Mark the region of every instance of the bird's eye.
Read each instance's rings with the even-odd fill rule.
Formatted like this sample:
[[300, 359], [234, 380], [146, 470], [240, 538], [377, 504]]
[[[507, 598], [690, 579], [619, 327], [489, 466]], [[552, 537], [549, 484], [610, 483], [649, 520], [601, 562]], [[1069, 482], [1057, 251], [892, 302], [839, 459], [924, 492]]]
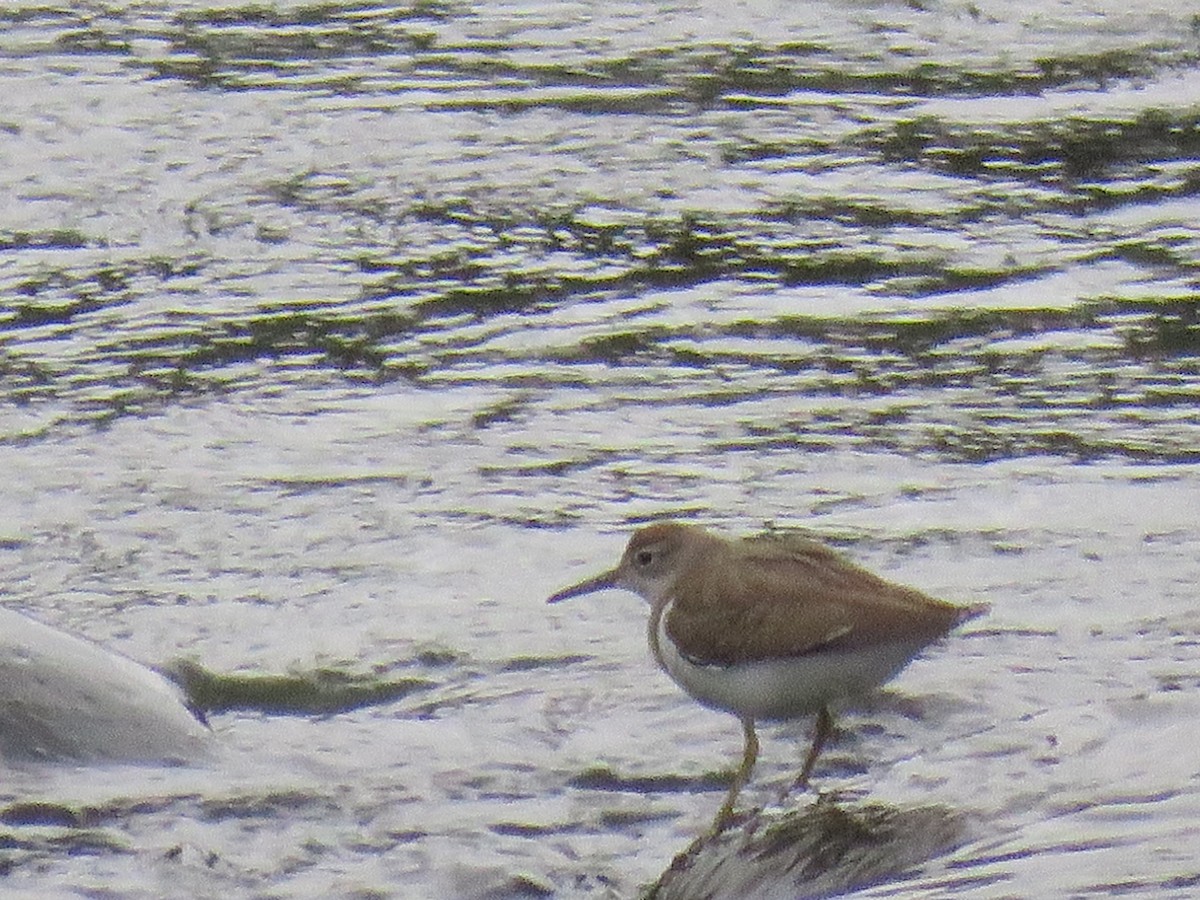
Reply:
[[649, 566], [653, 562], [654, 556], [652, 552], [644, 549], [638, 552], [635, 556], [635, 562], [638, 566], [643, 567]]

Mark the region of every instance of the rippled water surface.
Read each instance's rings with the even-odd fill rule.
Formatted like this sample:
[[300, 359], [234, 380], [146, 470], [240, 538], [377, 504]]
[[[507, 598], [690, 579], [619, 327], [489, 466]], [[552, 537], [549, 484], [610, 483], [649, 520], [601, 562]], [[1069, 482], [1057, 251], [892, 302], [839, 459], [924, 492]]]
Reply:
[[[14, 895], [388, 897], [636, 896], [710, 820], [740, 743], [734, 719], [693, 706], [647, 658], [641, 601], [615, 592], [546, 609], [548, 592], [614, 562], [632, 525], [665, 514], [741, 534], [768, 526], [804, 526], [885, 575], [957, 602], [990, 600], [994, 611], [918, 661], [882, 694], [848, 711], [815, 783], [898, 805], [939, 802], [967, 817], [966, 844], [868, 897], [1193, 896], [1200, 882], [1200, 612], [1200, 199], [1200, 17], [1177, 2], [629, 3], [11, 3], [0, 8], [0, 453], [4, 603], [154, 665], [184, 658], [213, 672], [413, 685], [367, 705], [229, 708], [212, 716], [221, 758], [197, 769], [18, 769], [0, 783], [0, 888]], [[768, 803], [797, 768], [809, 723], [765, 727], [762, 762], [743, 802]]]

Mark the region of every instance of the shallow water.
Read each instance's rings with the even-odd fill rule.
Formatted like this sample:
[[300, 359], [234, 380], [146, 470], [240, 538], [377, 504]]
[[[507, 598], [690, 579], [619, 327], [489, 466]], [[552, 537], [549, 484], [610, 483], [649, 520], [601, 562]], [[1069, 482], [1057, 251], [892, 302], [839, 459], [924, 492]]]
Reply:
[[[968, 814], [969, 842], [902, 883], [872, 887], [863, 896], [1191, 896], [1199, 879], [1200, 760], [1196, 758], [1200, 465], [1200, 111], [1200, 30], [1178, 4], [1064, 3], [338, 3], [217, 6], [201, 3], [6, 4], [0, 21], [0, 447], [4, 602], [153, 665], [184, 657], [218, 673], [422, 679], [429, 688], [340, 714], [235, 709], [212, 716], [222, 755], [212, 767], [16, 770], [0, 785], [0, 810], [39, 800], [77, 813], [76, 821], [34, 825], [14, 813], [0, 860], [5, 891], [155, 898], [168, 888], [197, 896], [631, 896], [653, 879], [710, 819], [740, 740], [732, 718], [696, 709], [647, 660], [640, 600], [612, 593], [546, 610], [547, 593], [614, 561], [632, 524], [667, 514], [742, 533], [770, 525], [804, 525], [884, 574], [954, 601], [990, 600], [994, 612], [915, 663], [881, 696], [847, 713], [816, 784], [900, 804], [938, 802]], [[764, 728], [764, 756], [744, 802], [770, 802], [798, 764], [808, 723]]]

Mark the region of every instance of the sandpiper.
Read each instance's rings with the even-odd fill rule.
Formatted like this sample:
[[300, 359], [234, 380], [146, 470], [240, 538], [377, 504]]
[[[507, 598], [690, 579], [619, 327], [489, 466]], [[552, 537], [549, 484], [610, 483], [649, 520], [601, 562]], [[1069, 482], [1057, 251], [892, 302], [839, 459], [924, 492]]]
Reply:
[[795, 785], [805, 786], [822, 747], [832, 730], [830, 704], [838, 698], [861, 694], [893, 677], [924, 648], [967, 620], [985, 612], [987, 604], [958, 607], [878, 577], [821, 544], [795, 535], [770, 533], [730, 541], [696, 526], [662, 521], [634, 532], [617, 567], [552, 594], [550, 603], [608, 588], [625, 588], [649, 602], [648, 640], [656, 661], [688, 694], [705, 706], [730, 712], [740, 719], [744, 734], [744, 755], [712, 827], [719, 833], [732, 819], [735, 800], [750, 776], [759, 753], [755, 721], [789, 719], [817, 713], [813, 739]]

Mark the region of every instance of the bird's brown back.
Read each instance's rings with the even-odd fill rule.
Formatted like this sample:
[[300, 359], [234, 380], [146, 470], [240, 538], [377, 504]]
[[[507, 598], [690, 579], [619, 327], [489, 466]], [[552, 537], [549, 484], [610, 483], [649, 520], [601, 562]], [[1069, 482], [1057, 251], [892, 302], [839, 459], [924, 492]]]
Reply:
[[816, 542], [790, 535], [767, 535], [713, 545], [703, 564], [686, 568], [672, 585], [665, 631], [684, 655], [698, 662], [720, 665], [791, 657], [832, 650], [852, 650], [892, 642], [920, 646], [938, 639], [964, 620], [981, 611], [980, 607], [959, 607], [932, 598], [919, 591], [886, 581], [849, 561], [840, 554]]

